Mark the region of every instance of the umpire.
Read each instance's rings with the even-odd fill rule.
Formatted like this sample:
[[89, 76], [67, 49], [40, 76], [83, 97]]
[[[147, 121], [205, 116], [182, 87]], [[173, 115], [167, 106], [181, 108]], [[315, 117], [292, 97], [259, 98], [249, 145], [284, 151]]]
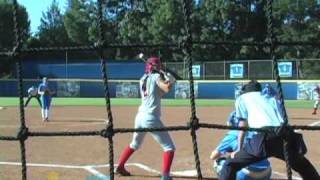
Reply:
[[238, 147], [237, 151], [233, 152], [231, 157], [225, 162], [219, 180], [235, 180], [237, 171], [252, 163], [260, 161], [269, 157], [275, 157], [284, 160], [283, 149], [283, 137], [289, 142], [288, 154], [289, 152], [289, 162], [291, 167], [300, 174], [303, 179], [308, 180], [318, 180], [320, 179], [319, 175], [314, 167], [305, 156], [306, 148], [301, 134], [296, 133], [291, 129], [282, 126], [284, 121], [281, 115], [279, 105], [275, 98], [267, 98], [261, 94], [261, 84], [256, 81], [251, 81], [242, 87], [242, 95], [238, 97], [235, 103], [236, 113], [236, 117], [242, 121], [239, 123], [239, 127], [261, 128], [265, 128], [266, 131], [262, 132], [255, 132], [252, 138], [242, 147], [245, 131], [240, 132], [238, 140]]
[[27, 94], [28, 92], [28, 99], [27, 99], [24, 107], [27, 107], [28, 104], [32, 98], [36, 98], [41, 108], [42, 105], [40, 99], [40, 95], [38, 93], [38, 89], [36, 87], [32, 86], [28, 89]]

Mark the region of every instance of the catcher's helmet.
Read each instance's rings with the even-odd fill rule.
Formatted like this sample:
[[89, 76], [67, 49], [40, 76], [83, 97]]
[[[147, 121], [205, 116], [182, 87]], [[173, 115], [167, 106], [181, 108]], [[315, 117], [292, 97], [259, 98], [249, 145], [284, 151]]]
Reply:
[[152, 73], [154, 71], [160, 71], [161, 67], [161, 62], [159, 57], [158, 57], [152, 56], [154, 57], [150, 57], [147, 61], [145, 67], [145, 73]]
[[260, 91], [262, 90], [261, 85], [260, 83], [254, 80], [251, 80], [250, 82], [242, 86], [240, 94], [248, 93], [249, 92]]

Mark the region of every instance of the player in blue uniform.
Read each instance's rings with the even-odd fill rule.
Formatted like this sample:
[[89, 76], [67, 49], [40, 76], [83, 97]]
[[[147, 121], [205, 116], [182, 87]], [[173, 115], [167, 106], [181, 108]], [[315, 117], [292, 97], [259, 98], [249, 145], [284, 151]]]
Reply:
[[32, 98], [36, 98], [41, 108], [42, 104], [41, 106], [40, 95], [38, 93], [38, 89], [36, 87], [32, 86], [27, 90], [28, 96], [28, 98], [27, 99], [24, 107], [27, 107], [28, 104]]
[[278, 97], [277, 93], [269, 83], [267, 83], [262, 91], [262, 94], [268, 97], [273, 97], [278, 98]]
[[[213, 167], [218, 176], [220, 176], [222, 168], [226, 158], [230, 157], [230, 153], [236, 151], [238, 147], [238, 136], [240, 131], [238, 130], [230, 130], [221, 141], [217, 147], [211, 154], [210, 158], [214, 161]], [[263, 160], [258, 162], [250, 165], [238, 171], [237, 176], [237, 180], [269, 180], [271, 176], [271, 169], [269, 161], [266, 159]], [[236, 114], [234, 110], [230, 115], [228, 119], [227, 123], [229, 126], [238, 127], [239, 121], [239, 119], [235, 116]], [[251, 132], [249, 131], [248, 130], [245, 140], [251, 138]]]
[[[147, 60], [146, 64], [145, 73], [140, 80], [140, 92], [142, 101], [135, 119], [135, 128], [160, 128], [164, 127], [162, 122], [160, 118], [161, 116], [161, 98], [164, 94], [169, 92], [172, 86], [175, 82], [175, 78], [167, 73], [161, 72], [161, 63], [159, 57], [152, 57]], [[162, 173], [161, 180], [170, 180], [170, 169], [172, 162], [174, 156], [175, 146], [168, 132], [164, 131], [160, 132], [151, 132], [153, 137], [161, 146], [164, 152], [163, 155], [163, 160]], [[125, 164], [129, 158], [141, 145], [146, 134], [146, 132], [134, 132], [132, 140], [130, 145], [125, 148], [120, 157], [116, 173], [120, 175], [126, 176], [130, 176], [130, 174], [125, 168]]]
[[48, 80], [46, 77], [43, 77], [42, 82], [39, 86], [38, 89], [38, 93], [40, 96], [41, 101], [42, 105], [41, 111], [42, 119], [45, 123], [45, 121], [49, 121], [49, 114], [51, 103], [53, 91], [51, 91], [49, 87]]
[[284, 160], [283, 137], [286, 136], [289, 143], [288, 151], [290, 160], [289, 162], [291, 167], [300, 174], [303, 179], [308, 180], [318, 180], [320, 179], [319, 175], [314, 167], [305, 156], [306, 150], [303, 140], [303, 138], [292, 130], [281, 131], [281, 128], [284, 121], [279, 108], [279, 104], [275, 98], [270, 98], [261, 94], [261, 84], [256, 81], [251, 81], [242, 87], [242, 94], [236, 100], [235, 106], [236, 112], [236, 117], [240, 119], [239, 123], [239, 127], [263, 128], [269, 131], [261, 132], [253, 132], [252, 137], [245, 143], [243, 142], [245, 131], [239, 131], [238, 146], [237, 150], [231, 153], [231, 157], [226, 160], [221, 171], [220, 180], [235, 180], [238, 171], [244, 167], [270, 157], [275, 157]]

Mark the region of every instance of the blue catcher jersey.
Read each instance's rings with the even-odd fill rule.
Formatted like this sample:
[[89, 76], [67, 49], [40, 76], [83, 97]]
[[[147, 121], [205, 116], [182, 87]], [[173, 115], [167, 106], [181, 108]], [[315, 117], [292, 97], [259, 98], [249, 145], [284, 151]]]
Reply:
[[277, 96], [277, 92], [269, 85], [270, 86], [266, 86], [262, 91], [262, 94], [269, 97], [276, 97]]

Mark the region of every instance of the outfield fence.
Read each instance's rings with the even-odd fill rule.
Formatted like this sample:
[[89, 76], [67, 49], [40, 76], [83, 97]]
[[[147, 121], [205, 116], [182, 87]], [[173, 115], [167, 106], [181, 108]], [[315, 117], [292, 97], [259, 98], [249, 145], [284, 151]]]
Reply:
[[[198, 71], [193, 73], [195, 80], [245, 80], [249, 79], [270, 80], [275, 80], [273, 60], [253, 60], [234, 60], [212, 61], [196, 61], [193, 65], [194, 70]], [[80, 79], [100, 79], [100, 64], [96, 60], [92, 60], [85, 62], [78, 62], [75, 60], [72, 62], [65, 61], [61, 59], [50, 60], [51, 63], [47, 63], [29, 60], [23, 63], [24, 77], [32, 79], [45, 76], [51, 78], [59, 79], [63, 78]], [[320, 70], [316, 67], [320, 67], [320, 59], [287, 59], [285, 60], [279, 60], [280, 65], [286, 65], [279, 69], [283, 79], [296, 80], [315, 80], [320, 79]], [[119, 80], [138, 80], [144, 72], [144, 62], [136, 60], [129, 60], [125, 61], [111, 61], [106, 63], [107, 74], [110, 79]], [[184, 62], [173, 62], [163, 61], [164, 66], [169, 68], [171, 72], [174, 72], [182, 80], [188, 80], [188, 65]], [[242, 68], [240, 74], [233, 75], [237, 71], [233, 71], [234, 66]]]
[[[49, 79], [49, 86], [56, 92], [55, 96], [60, 97], [104, 97], [103, 85], [103, 81], [99, 79]], [[234, 99], [238, 96], [241, 86], [248, 80], [195, 80], [194, 85], [194, 94], [197, 99]], [[284, 98], [290, 100], [315, 100], [318, 96], [314, 89], [316, 85], [320, 84], [320, 81], [314, 80], [284, 80], [282, 84], [283, 88]], [[139, 85], [139, 80], [108, 80], [109, 93], [111, 98], [140, 98]], [[189, 82], [184, 80], [178, 80], [174, 85], [171, 91], [166, 94], [164, 98], [173, 99], [185, 99], [190, 98]], [[15, 90], [19, 87], [16, 79], [12, 79], [10, 80], [0, 80], [0, 97], [14, 97], [18, 96], [18, 92]], [[23, 86], [27, 88], [23, 94], [26, 98], [27, 95], [27, 89], [32, 86], [36, 87], [42, 82], [38, 79], [24, 79]], [[276, 85], [275, 81], [269, 80], [259, 80], [264, 87], [267, 83], [271, 84], [275, 89]]]
[[[213, 61], [208, 61], [202, 62], [198, 61], [193, 64], [200, 66], [199, 75], [194, 77], [195, 79], [208, 80], [227, 80], [244, 79], [242, 80], [250, 79], [271, 80], [275, 80], [274, 71], [274, 65], [272, 60], [264, 59], [266, 60], [235, 60]], [[300, 80], [315, 80], [320, 79], [320, 72], [317, 66], [320, 66], [320, 59], [283, 59], [278, 62], [288, 63], [289, 67], [285, 69], [281, 69], [286, 73], [290, 73], [282, 76], [283, 79]], [[165, 62], [164, 64], [169, 67], [184, 79], [188, 79], [188, 68], [186, 64], [182, 62]], [[240, 64], [243, 68], [243, 72], [242, 77], [232, 77], [231, 66], [235, 64]]]

